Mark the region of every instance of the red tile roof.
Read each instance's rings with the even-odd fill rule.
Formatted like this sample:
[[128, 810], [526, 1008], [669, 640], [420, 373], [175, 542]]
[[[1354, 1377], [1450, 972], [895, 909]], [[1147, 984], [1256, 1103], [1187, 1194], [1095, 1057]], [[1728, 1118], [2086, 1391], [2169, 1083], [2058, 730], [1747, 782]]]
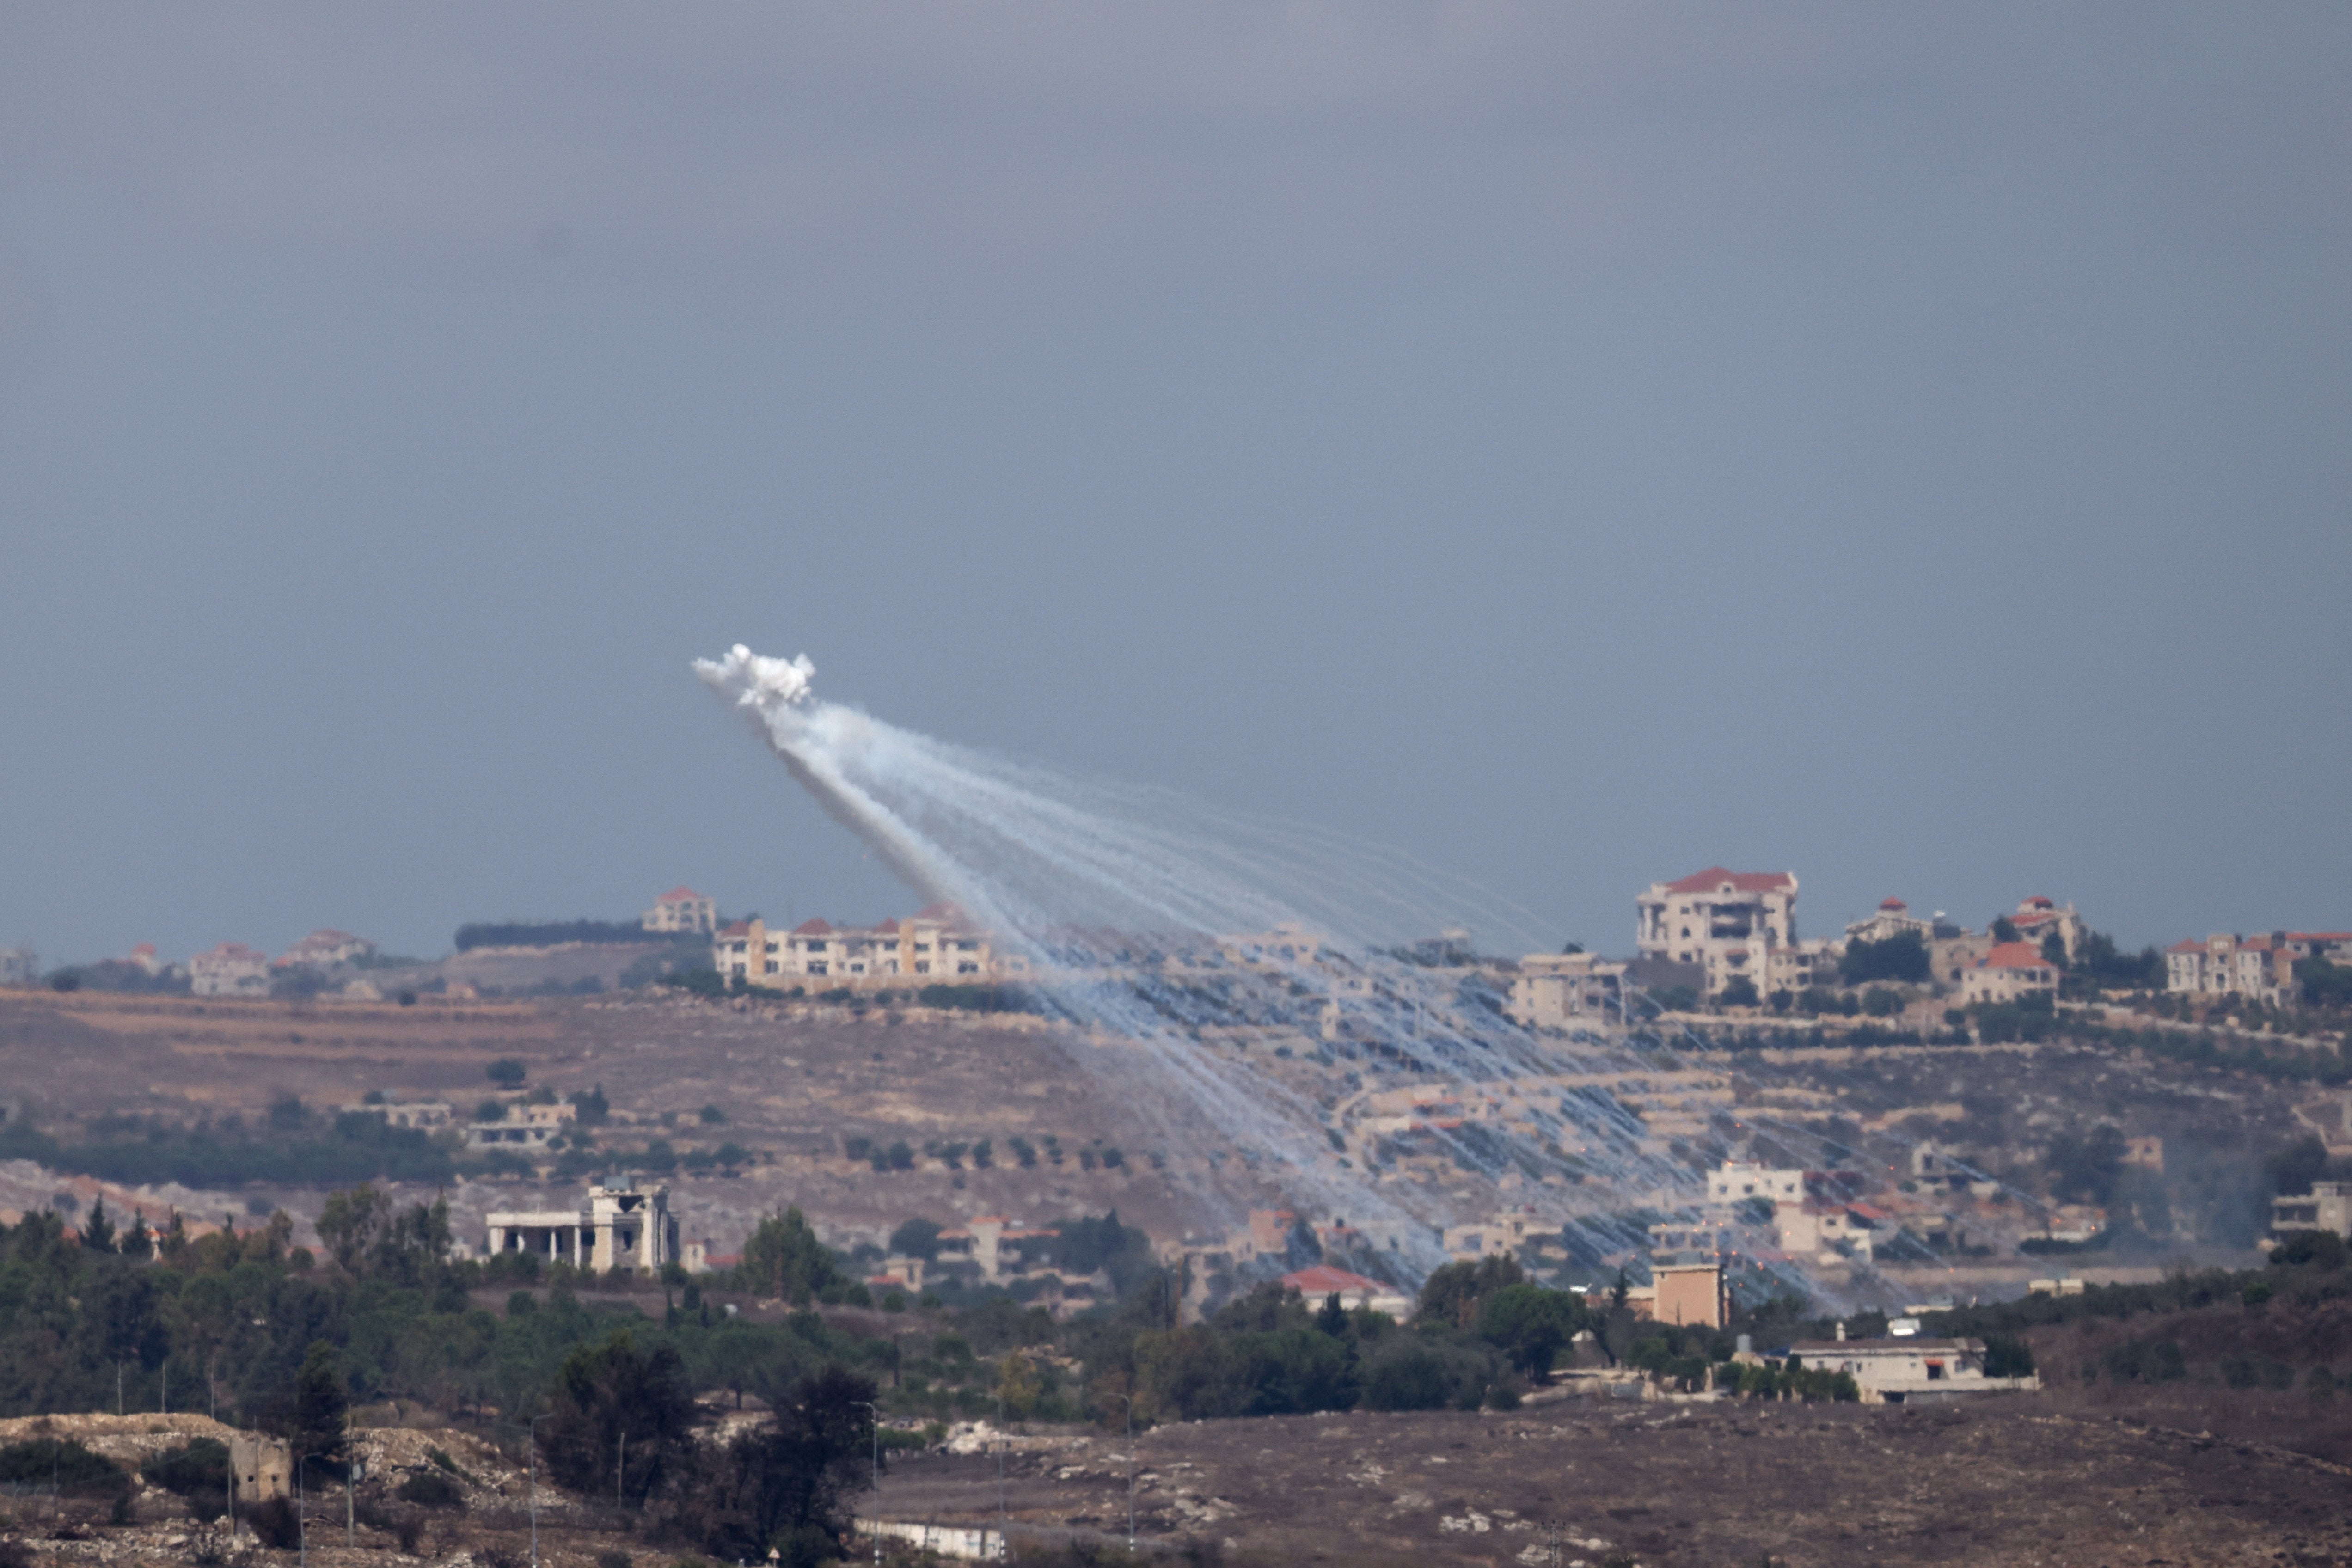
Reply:
[[1390, 1288], [1366, 1277], [1328, 1265], [1316, 1265], [1283, 1277], [1281, 1282], [1285, 1289], [1295, 1289], [1308, 1296], [1319, 1296], [1338, 1292], [1348, 1295], [1358, 1292], [1389, 1293]]
[[2201, 952], [2205, 951], [2205, 942], [2192, 939], [2180, 942], [2166, 949], [2168, 952], [2180, 953]]
[[2037, 947], [2022, 942], [1996, 944], [1979, 963], [1979, 967], [2000, 969], [2029, 968], [2049, 968], [2049, 963]]
[[1717, 865], [1665, 885], [1668, 893], [1691, 893], [1712, 892], [1728, 882], [1736, 891], [1748, 892], [1777, 891], [1794, 887], [1795, 879], [1791, 873], [1733, 872]]
[[2021, 908], [2029, 908], [2043, 910], [2054, 909], [2054, 901], [2045, 896], [2035, 895], [2023, 900]]
[[2332, 931], [2322, 932], [2313, 931], [2290, 931], [2285, 934], [2290, 940], [2312, 942], [2352, 942], [2352, 932]]
[[728, 925], [717, 934], [723, 938], [749, 937], [751, 929], [749, 922], [745, 921], [738, 921]]
[[657, 904], [671, 903], [684, 901], [704, 901], [702, 896], [688, 887], [682, 885], [661, 896], [656, 901]]
[[835, 929], [820, 916], [810, 920], [793, 928], [792, 935], [820, 935], [831, 933]]
[[1878, 908], [1884, 910], [1903, 910], [1907, 909], [1907, 904], [1901, 899], [1890, 896], [1880, 902]]

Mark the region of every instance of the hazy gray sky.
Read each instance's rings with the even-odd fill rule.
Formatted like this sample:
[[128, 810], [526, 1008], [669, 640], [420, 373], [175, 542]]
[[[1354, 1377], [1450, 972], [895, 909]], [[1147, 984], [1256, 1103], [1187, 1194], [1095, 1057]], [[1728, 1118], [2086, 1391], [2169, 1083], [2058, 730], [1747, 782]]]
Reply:
[[1638, 887], [1712, 863], [1799, 871], [1804, 926], [1827, 931], [1891, 891], [1979, 923], [2029, 892], [2057, 896], [2134, 942], [2224, 929], [2352, 925], [2352, 12], [2340, 5], [16, 6], [0, 16], [0, 934], [60, 960], [344, 927], [431, 952], [467, 918], [628, 914], [680, 879], [740, 910], [871, 919], [904, 903], [686, 671], [733, 640], [816, 660], [820, 690], [930, 732], [1385, 841], [1539, 910], [1562, 937], [1625, 949]]

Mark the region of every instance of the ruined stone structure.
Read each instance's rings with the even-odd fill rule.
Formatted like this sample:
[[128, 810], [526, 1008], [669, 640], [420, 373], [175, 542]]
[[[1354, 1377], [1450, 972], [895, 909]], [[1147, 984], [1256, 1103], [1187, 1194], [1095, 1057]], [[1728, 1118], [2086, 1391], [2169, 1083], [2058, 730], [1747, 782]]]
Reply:
[[527, 1252], [596, 1273], [622, 1268], [647, 1274], [681, 1257], [678, 1220], [669, 1213], [667, 1186], [642, 1189], [624, 1176], [592, 1187], [577, 1211], [494, 1211], [487, 1216], [489, 1253]]

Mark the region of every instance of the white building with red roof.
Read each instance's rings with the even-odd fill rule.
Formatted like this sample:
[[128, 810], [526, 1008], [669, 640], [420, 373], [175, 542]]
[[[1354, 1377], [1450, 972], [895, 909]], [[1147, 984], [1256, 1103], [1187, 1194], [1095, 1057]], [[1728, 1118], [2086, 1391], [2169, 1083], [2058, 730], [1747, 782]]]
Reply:
[[2086, 930], [2074, 905], [2060, 906], [2048, 897], [2036, 895], [2020, 901], [2015, 910], [2006, 917], [2021, 940], [2040, 948], [2050, 936], [2056, 935], [2062, 942], [2066, 959], [2071, 963], [2080, 952]]
[[1352, 1310], [1367, 1308], [1401, 1320], [1412, 1314], [1414, 1300], [1396, 1287], [1327, 1264], [1319, 1264], [1283, 1276], [1280, 1282], [1285, 1289], [1297, 1289], [1310, 1303], [1319, 1303], [1336, 1293], [1344, 1308]]
[[2045, 957], [2038, 944], [2021, 941], [1995, 944], [1985, 957], [1962, 973], [1963, 1004], [2014, 1002], [2030, 994], [2043, 993], [2054, 998], [2060, 983], [2060, 970]]
[[650, 931], [675, 932], [714, 932], [719, 929], [716, 902], [682, 884], [657, 898], [653, 906], [641, 916], [641, 928]]
[[1801, 990], [1834, 966], [1834, 953], [1828, 942], [1800, 942], [1793, 916], [1799, 884], [1794, 872], [1738, 872], [1713, 867], [1674, 881], [1654, 883], [1637, 898], [1637, 952], [1643, 958], [1696, 966], [1703, 972], [1705, 994], [1716, 996], [1738, 980], [1748, 980], [1761, 997], [1777, 989]]
[[268, 955], [241, 942], [225, 942], [210, 952], [191, 957], [188, 963], [193, 994], [208, 996], [267, 996], [269, 988]]
[[[2294, 983], [2293, 967], [2296, 955], [2284, 931], [2273, 936], [2241, 937], [2231, 933], [2215, 933], [2201, 941], [2184, 941], [2167, 950], [2167, 987], [2169, 992], [2212, 996], [2237, 995], [2273, 1004], [2279, 1003]], [[2307, 950], [2311, 945], [2308, 938], [2318, 933], [2305, 933]]]

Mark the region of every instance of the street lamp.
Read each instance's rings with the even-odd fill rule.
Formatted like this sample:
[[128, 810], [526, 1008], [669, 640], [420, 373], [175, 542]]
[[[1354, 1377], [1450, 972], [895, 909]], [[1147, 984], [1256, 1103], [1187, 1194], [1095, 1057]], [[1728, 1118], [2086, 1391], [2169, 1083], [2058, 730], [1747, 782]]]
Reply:
[[999, 1410], [999, 1434], [996, 1447], [1000, 1500], [1000, 1522], [999, 1556], [1009, 1557], [1008, 1510], [1006, 1497], [1005, 1452], [1009, 1440], [1005, 1429], [1005, 1405], [1003, 1394], [999, 1392], [992, 1395]]
[[552, 1417], [551, 1412], [530, 1419], [528, 1426], [528, 1435], [530, 1485], [529, 1504], [530, 1526], [530, 1557], [531, 1568], [539, 1568], [536, 1500], [536, 1426], [540, 1422]]
[[1134, 1435], [1132, 1421], [1132, 1395], [1114, 1393], [1108, 1396], [1120, 1399], [1125, 1408], [1127, 1438], [1128, 1497], [1128, 1544], [1130, 1553], [1134, 1549], [1136, 1538], [1134, 1507], [1135, 1503]]
[[851, 1402], [869, 1411], [873, 1449], [872, 1454], [871, 1488], [874, 1494], [874, 1521], [875, 1561], [878, 1568], [881, 1559], [881, 1540], [878, 1486], [878, 1452], [879, 1421], [878, 1405], [871, 1402]]

